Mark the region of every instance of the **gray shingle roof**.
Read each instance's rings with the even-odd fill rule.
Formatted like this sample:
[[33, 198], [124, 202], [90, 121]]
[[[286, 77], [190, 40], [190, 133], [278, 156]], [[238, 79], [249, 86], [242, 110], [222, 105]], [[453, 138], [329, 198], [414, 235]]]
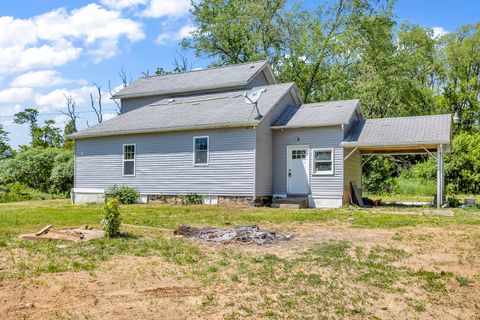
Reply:
[[451, 142], [451, 125], [452, 119], [450, 114], [444, 114], [442, 115], [416, 116], [410, 117], [388, 118], [357, 120], [341, 144], [343, 146], [400, 146], [427, 145], [444, 144], [449, 145]]
[[[208, 128], [229, 127], [258, 124], [259, 120], [254, 119], [257, 115], [253, 105], [245, 102], [244, 90], [237, 91], [199, 95], [187, 97], [175, 98], [175, 102], [169, 102], [169, 99], [163, 99], [151, 104], [129, 112], [71, 135], [70, 138], [82, 138], [100, 136], [156, 132]], [[266, 89], [258, 101], [259, 112], [264, 115], [285, 95], [296, 86], [292, 83], [261, 86]]]
[[116, 98], [145, 96], [154, 94], [159, 95], [174, 94], [190, 92], [196, 92], [222, 88], [235, 88], [247, 85], [250, 79], [268, 65], [266, 61], [255, 62], [225, 66], [224, 67], [212, 68], [187, 72], [156, 76], [143, 77], [135, 81], [115, 94]]
[[351, 118], [353, 113], [359, 108], [359, 100], [345, 100], [341, 101], [334, 101], [318, 103], [304, 104], [299, 107], [297, 106], [292, 106], [286, 109], [276, 121], [272, 127], [283, 128], [308, 127], [314, 127], [347, 124]]

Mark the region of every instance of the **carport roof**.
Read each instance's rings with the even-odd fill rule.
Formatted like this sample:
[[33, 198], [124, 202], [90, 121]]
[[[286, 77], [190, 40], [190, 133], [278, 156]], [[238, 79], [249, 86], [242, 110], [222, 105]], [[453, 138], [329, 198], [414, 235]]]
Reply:
[[452, 116], [449, 114], [443, 114], [441, 115], [415, 116], [410, 117], [386, 118], [359, 120], [355, 121], [348, 133], [341, 144], [344, 147], [356, 147], [365, 153], [415, 153], [429, 151], [435, 151], [437, 145], [444, 145], [448, 152], [451, 144]]

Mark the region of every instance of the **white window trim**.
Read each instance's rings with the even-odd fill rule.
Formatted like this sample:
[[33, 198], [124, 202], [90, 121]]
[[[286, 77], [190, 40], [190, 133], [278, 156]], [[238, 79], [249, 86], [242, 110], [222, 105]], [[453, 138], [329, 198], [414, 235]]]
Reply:
[[[312, 163], [312, 175], [318, 176], [327, 175], [333, 175], [334, 173], [335, 168], [334, 153], [334, 148], [314, 148], [316, 149], [312, 149], [312, 155], [311, 153]], [[331, 164], [332, 162], [331, 170], [327, 171], [316, 171], [315, 166], [316, 161], [315, 160], [315, 152], [317, 152], [318, 151], [330, 151], [331, 153]]]
[[[209, 166], [209, 162], [210, 150], [209, 136], [194, 136], [193, 139], [193, 145], [192, 162], [194, 167], [198, 166], [200, 167]], [[207, 162], [205, 163], [195, 163], [195, 139], [206, 138], [207, 140]]]
[[[125, 177], [132, 177], [136, 176], [136, 157], [137, 151], [136, 144], [134, 143], [130, 143], [128, 144], [123, 144], [122, 149], [122, 176]], [[125, 146], [131, 146], [133, 145], [134, 147], [134, 160], [133, 158], [134, 168], [134, 172], [135, 173], [126, 175], [124, 169], [124, 167], [125, 161], [131, 161], [133, 160], [125, 160], [125, 150]]]

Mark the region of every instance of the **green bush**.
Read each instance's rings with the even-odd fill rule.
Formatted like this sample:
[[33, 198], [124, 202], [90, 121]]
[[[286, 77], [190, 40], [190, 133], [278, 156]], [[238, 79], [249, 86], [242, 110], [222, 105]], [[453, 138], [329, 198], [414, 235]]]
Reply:
[[25, 185], [18, 182], [15, 183], [7, 186], [4, 186], [0, 191], [0, 202], [15, 202], [29, 200], [31, 199], [28, 191], [28, 187]]
[[119, 199], [115, 198], [111, 198], [113, 199], [108, 199], [107, 203], [103, 207], [105, 213], [105, 217], [102, 223], [103, 230], [105, 231], [105, 235], [110, 238], [118, 237], [120, 233], [121, 219], [119, 208]]
[[45, 192], [51, 191], [64, 193], [70, 190], [73, 184], [73, 153], [67, 150], [55, 148], [28, 148], [18, 153], [12, 158], [0, 161], [0, 185], [9, 185], [18, 182], [30, 188]]
[[362, 169], [362, 188], [367, 192], [378, 194], [390, 193], [394, 190], [395, 184], [395, 178], [394, 180], [396, 166], [391, 160], [385, 157], [381, 156], [373, 156], [364, 166]]
[[197, 194], [198, 193], [187, 193], [189, 194], [179, 196], [179, 197], [182, 201], [182, 203], [186, 205], [203, 204], [203, 198], [202, 196]]
[[50, 191], [57, 193], [64, 193], [70, 191], [73, 186], [74, 172], [74, 157], [72, 152], [62, 152], [57, 155], [54, 159], [53, 167], [49, 178], [50, 184]]
[[[447, 193], [452, 194], [462, 193], [467, 194], [480, 194], [480, 134], [476, 133], [461, 133], [454, 138], [452, 144], [453, 149], [451, 153], [446, 153], [444, 157], [445, 180]], [[412, 175], [423, 179], [436, 180], [437, 170], [437, 165], [436, 160], [430, 157], [427, 161], [418, 164], [413, 167], [411, 171]]]
[[126, 185], [120, 186], [114, 185], [114, 186], [110, 188], [107, 192], [108, 197], [111, 197], [116, 198], [123, 204], [131, 204], [136, 203], [140, 195], [138, 191], [134, 188]]

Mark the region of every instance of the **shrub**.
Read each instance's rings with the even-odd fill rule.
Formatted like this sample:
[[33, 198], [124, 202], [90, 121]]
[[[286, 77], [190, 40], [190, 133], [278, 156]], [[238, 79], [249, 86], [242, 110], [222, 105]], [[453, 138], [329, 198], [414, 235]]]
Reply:
[[114, 186], [110, 188], [107, 192], [108, 196], [111, 197], [116, 198], [123, 204], [131, 204], [136, 203], [140, 195], [138, 191], [134, 188], [129, 186], [123, 185], [125, 186], [120, 186], [114, 185]]
[[15, 202], [28, 200], [32, 199], [28, 191], [28, 187], [25, 185], [18, 182], [17, 182], [10, 185], [3, 187], [0, 191], [0, 202]]
[[375, 156], [367, 162], [363, 168], [362, 179], [362, 186], [364, 190], [373, 193], [379, 194], [388, 193], [392, 192], [395, 186], [395, 182], [394, 178], [395, 172], [395, 165], [390, 159], [383, 157], [379, 156]]
[[[446, 189], [447, 193], [453, 194], [457, 193], [476, 194], [480, 193], [480, 134], [462, 133], [456, 136], [453, 140], [453, 149], [451, 153], [445, 154], [445, 161], [444, 165]], [[412, 174], [417, 177], [425, 179], [436, 180], [437, 170], [437, 164], [435, 160], [430, 157], [427, 161], [415, 165], [412, 169]]]
[[198, 193], [187, 193], [189, 194], [179, 196], [179, 197], [182, 201], [182, 203], [186, 205], [203, 204], [203, 198], [202, 196], [197, 194]]
[[103, 208], [105, 213], [105, 217], [102, 222], [102, 226], [106, 236], [112, 238], [119, 236], [120, 232], [121, 218], [119, 208], [119, 199], [115, 198], [110, 198], [106, 203]]
[[72, 152], [61, 152], [54, 158], [54, 162], [49, 181], [50, 181], [50, 191], [57, 193], [67, 192], [73, 187], [74, 169], [74, 157]]
[[45, 192], [53, 191], [56, 192], [65, 192], [69, 191], [73, 183], [73, 154], [71, 151], [55, 148], [29, 148], [16, 154], [14, 158], [7, 159], [0, 161], [0, 185], [9, 185], [18, 182], [30, 188]]

